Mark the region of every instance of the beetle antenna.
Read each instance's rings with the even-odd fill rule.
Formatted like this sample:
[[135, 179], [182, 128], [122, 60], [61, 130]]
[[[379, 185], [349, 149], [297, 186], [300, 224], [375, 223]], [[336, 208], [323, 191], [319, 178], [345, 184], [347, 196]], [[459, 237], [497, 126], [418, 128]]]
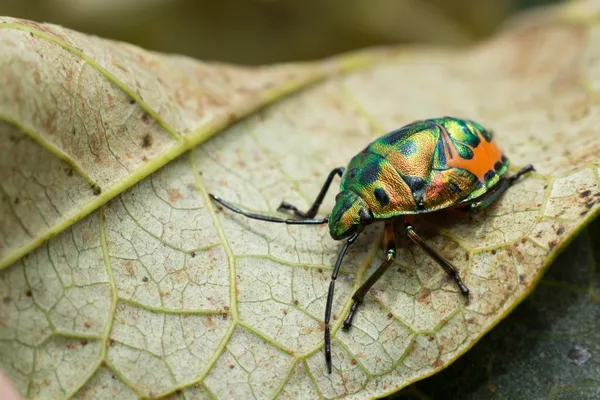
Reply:
[[293, 225], [315, 225], [326, 224], [328, 221], [328, 217], [320, 219], [286, 219], [260, 214], [253, 213], [245, 211], [237, 207], [222, 199], [218, 196], [211, 193], [208, 194], [210, 198], [224, 207], [234, 212], [245, 216], [251, 219], [261, 220], [264, 221], [278, 223], [283, 223]]
[[324, 323], [325, 321], [325, 355], [328, 371], [330, 373], [332, 372], [331, 353], [331, 338], [329, 324], [331, 315], [335, 282], [344, 256], [349, 246], [355, 242], [359, 234], [360, 233], [355, 233], [348, 239], [341, 249], [335, 264], [331, 277], [326, 304]]

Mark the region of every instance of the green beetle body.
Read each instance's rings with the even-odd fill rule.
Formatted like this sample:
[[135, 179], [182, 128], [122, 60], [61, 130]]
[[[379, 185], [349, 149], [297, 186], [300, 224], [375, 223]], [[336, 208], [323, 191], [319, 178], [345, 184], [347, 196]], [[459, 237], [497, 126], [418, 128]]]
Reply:
[[452, 117], [444, 117], [418, 121], [386, 134], [371, 143], [351, 160], [343, 175], [335, 206], [329, 217], [330, 234], [335, 239], [341, 239], [355, 233], [374, 221], [388, 219], [402, 215], [430, 212], [470, 202], [483, 195], [507, 173], [509, 162], [492, 139], [492, 134], [476, 122]]

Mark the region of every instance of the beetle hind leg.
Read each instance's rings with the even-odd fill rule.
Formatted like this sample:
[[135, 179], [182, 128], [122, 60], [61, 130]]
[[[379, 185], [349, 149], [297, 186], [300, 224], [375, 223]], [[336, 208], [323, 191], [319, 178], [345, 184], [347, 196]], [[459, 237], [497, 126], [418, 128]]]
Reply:
[[524, 174], [535, 170], [532, 164], [528, 164], [515, 174], [507, 178], [502, 179], [500, 182], [487, 193], [483, 195], [481, 198], [467, 205], [466, 210], [471, 213], [476, 213], [486, 208], [495, 201]]
[[511, 184], [513, 183], [526, 173], [531, 172], [536, 170], [532, 164], [529, 164], [525, 166], [514, 175], [508, 178], [511, 182]]

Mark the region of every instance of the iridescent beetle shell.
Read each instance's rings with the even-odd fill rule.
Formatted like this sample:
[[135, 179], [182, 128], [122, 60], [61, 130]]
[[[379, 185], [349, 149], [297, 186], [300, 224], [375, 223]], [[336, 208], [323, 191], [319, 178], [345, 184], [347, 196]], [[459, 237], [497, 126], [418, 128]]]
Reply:
[[336, 198], [336, 204], [330, 215], [329, 221], [330, 233], [334, 239], [348, 236], [371, 222], [363, 219], [382, 220], [406, 214], [427, 213], [473, 201], [487, 192], [507, 173], [509, 162], [492, 139], [492, 133], [473, 121], [450, 117], [418, 121], [391, 132], [372, 142], [351, 160], [342, 177], [339, 193]]

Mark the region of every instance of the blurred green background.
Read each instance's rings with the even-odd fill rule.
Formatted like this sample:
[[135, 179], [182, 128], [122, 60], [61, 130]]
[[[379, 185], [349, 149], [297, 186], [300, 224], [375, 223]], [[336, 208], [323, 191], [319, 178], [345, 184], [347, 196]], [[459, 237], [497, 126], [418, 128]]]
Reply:
[[50, 22], [83, 32], [136, 44], [148, 49], [164, 52], [184, 54], [200, 59], [225, 61], [246, 64], [262, 64], [275, 62], [316, 59], [367, 46], [398, 43], [433, 43], [447, 45], [459, 45], [490, 35], [512, 14], [524, 9], [558, 1], [554, 0], [0, 0], [0, 15], [24, 18], [42, 22]]

